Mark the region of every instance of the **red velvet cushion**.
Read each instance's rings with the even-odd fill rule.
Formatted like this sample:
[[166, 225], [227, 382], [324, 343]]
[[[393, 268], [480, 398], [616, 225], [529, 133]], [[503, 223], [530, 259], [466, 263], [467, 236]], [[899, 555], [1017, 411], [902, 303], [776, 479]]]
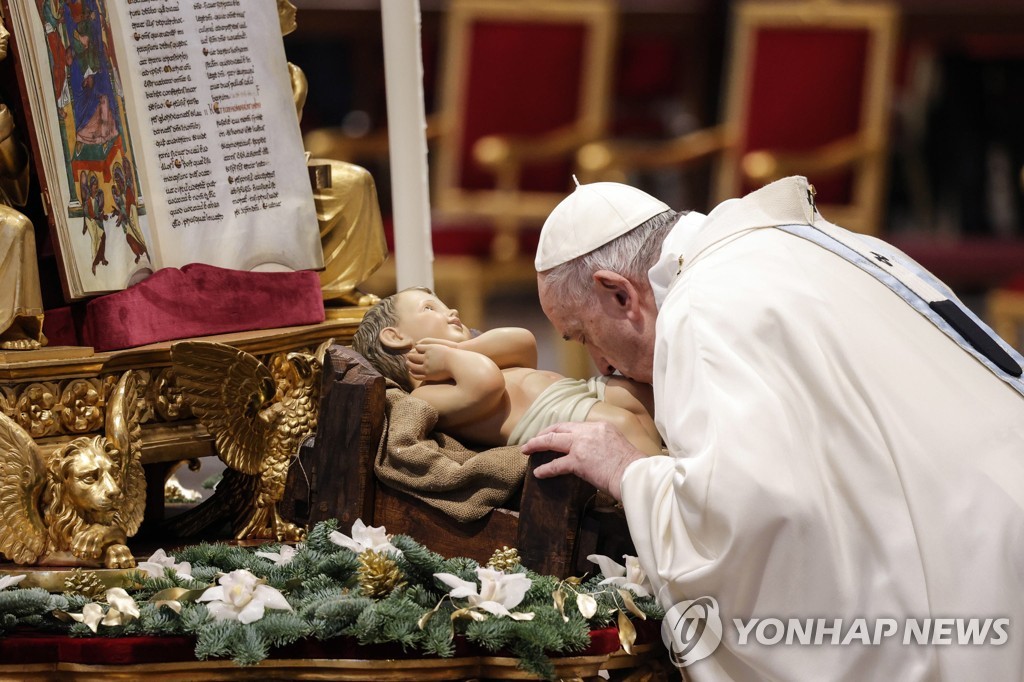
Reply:
[[[766, 28], [759, 31], [751, 55], [751, 71], [753, 80], [745, 118], [747, 122], [746, 138], [742, 147], [743, 152], [760, 149], [787, 151], [802, 151], [854, 134], [860, 127], [869, 34], [865, 29], [806, 29], [794, 28]], [[851, 199], [851, 174], [842, 174], [834, 177], [812, 178], [819, 203], [849, 203]], [[757, 188], [750, 186], [744, 188], [744, 194]]]
[[[479, 138], [491, 134], [535, 134], [553, 130], [576, 121], [580, 97], [580, 81], [586, 38], [585, 27], [581, 25], [517, 22], [513, 24], [481, 20], [473, 23], [464, 103], [459, 186], [469, 190], [494, 188], [494, 176], [472, 161], [472, 146]], [[571, 183], [570, 161], [566, 162], [531, 166], [524, 169], [522, 189], [528, 191], [566, 191]], [[526, 90], [520, 84], [530, 84]]]
[[[120, 665], [190, 661], [195, 660], [195, 639], [185, 636], [169, 636], [93, 637], [77, 638], [43, 633], [18, 631], [0, 638], [0, 664], [75, 663], [79, 664]], [[421, 653], [405, 651], [398, 643], [360, 646], [354, 637], [338, 637], [323, 641], [307, 638], [286, 646], [273, 649], [270, 657], [274, 659], [384, 659], [435, 658]], [[573, 655], [602, 655], [614, 653], [620, 647], [617, 628], [609, 627], [590, 632], [591, 643], [585, 651]], [[490, 654], [469, 643], [463, 635], [455, 637], [455, 657]], [[638, 644], [653, 639], [647, 632], [658, 625], [638, 622]]]
[[316, 272], [259, 273], [232, 270], [196, 263], [180, 268], [163, 268], [147, 279], [122, 291], [90, 300], [87, 306], [82, 341], [100, 351], [116, 350], [168, 340], [233, 332], [318, 323], [325, 319], [319, 276]]
[[619, 650], [621, 646], [618, 635], [618, 629], [615, 627], [608, 627], [590, 631], [591, 644], [586, 649], [578, 655], [593, 655], [611, 654]]
[[26, 632], [16, 632], [0, 638], [0, 664], [68, 663], [114, 665], [145, 663], [186, 661], [195, 660], [195, 642], [193, 638], [181, 636], [155, 637], [151, 636], [78, 638], [49, 634]]
[[71, 346], [82, 345], [81, 335], [81, 328], [84, 321], [84, 305], [70, 305], [46, 310], [44, 316], [43, 331], [50, 346]]

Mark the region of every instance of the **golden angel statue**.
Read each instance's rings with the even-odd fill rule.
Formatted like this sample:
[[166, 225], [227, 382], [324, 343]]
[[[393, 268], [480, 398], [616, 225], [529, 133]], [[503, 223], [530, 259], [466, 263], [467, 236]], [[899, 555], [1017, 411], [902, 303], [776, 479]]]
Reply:
[[187, 535], [229, 515], [235, 539], [293, 541], [304, 537], [304, 530], [280, 517], [276, 506], [283, 496], [289, 467], [304, 439], [315, 431], [319, 411], [321, 372], [324, 355], [332, 341], [325, 342], [312, 354], [300, 352], [287, 353], [283, 362], [271, 369], [254, 356], [229, 346], [211, 342], [188, 341], [175, 344], [170, 348], [174, 371], [185, 402], [214, 438], [219, 456], [228, 467], [213, 496], [194, 510], [186, 525], [184, 519], [173, 526]]
[[138, 530], [144, 514], [146, 485], [141, 460], [141, 440], [140, 415], [135, 374], [129, 371], [122, 376], [108, 401], [105, 436], [79, 437], [63, 445], [46, 458], [28, 433], [13, 420], [0, 413], [0, 552], [16, 563], [56, 566], [86, 566], [130, 569], [136, 562], [125, 542]]
[[[27, 202], [29, 185], [29, 163], [27, 151], [22, 143], [14, 136], [14, 116], [5, 104], [0, 103], [0, 350], [35, 350], [47, 343], [42, 331], [43, 311], [34, 234], [32, 222], [13, 206], [24, 207]], [[0, 11], [0, 62], [7, 58], [10, 34], [3, 25], [3, 15]]]
[[[360, 291], [357, 286], [369, 278], [384, 262], [388, 254], [378, 196], [372, 175], [364, 168], [355, 164], [332, 159], [312, 158], [307, 162], [310, 168], [321, 168], [323, 172], [315, 175], [314, 200], [319, 226], [325, 266], [320, 275], [323, 296], [327, 304], [369, 306], [379, 301], [377, 296]], [[308, 84], [302, 69], [289, 62], [288, 66], [297, 116], [300, 120], [308, 92]], [[296, 7], [288, 0], [278, 0], [277, 5], [282, 36], [296, 31]]]

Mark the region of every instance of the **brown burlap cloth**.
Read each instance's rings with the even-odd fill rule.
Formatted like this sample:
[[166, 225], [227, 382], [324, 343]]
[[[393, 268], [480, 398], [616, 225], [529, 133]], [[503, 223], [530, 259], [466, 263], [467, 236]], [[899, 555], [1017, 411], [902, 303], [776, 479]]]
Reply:
[[434, 430], [438, 420], [438, 412], [428, 403], [411, 396], [388, 379], [386, 393], [385, 426], [374, 467], [377, 477], [389, 486], [418, 498], [461, 522], [475, 521], [506, 502], [522, 481], [526, 472], [528, 459], [518, 446], [503, 446], [480, 451], [471, 450], [452, 437]]

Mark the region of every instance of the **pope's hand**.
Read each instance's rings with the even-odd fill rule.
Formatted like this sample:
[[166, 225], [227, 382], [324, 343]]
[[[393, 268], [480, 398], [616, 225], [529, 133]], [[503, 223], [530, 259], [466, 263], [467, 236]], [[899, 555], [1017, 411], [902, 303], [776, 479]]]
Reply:
[[621, 480], [626, 467], [635, 460], [642, 459], [646, 456], [631, 444], [616, 428], [605, 422], [579, 422], [556, 424], [543, 430], [523, 446], [523, 453], [528, 454], [549, 450], [567, 454], [535, 469], [534, 473], [539, 479], [567, 474], [574, 474], [612, 495], [615, 499], [621, 501]]

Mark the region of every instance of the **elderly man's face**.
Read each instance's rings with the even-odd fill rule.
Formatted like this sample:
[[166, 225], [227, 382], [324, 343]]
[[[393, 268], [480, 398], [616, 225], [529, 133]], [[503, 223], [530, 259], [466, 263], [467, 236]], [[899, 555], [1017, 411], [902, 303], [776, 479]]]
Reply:
[[641, 301], [632, 301], [635, 307], [628, 313], [614, 293], [599, 290], [595, 300], [588, 301], [581, 305], [575, 305], [546, 284], [542, 277], [538, 277], [538, 288], [541, 305], [548, 318], [565, 340], [582, 342], [601, 374], [611, 374], [616, 371], [635, 381], [651, 384], [653, 377], [654, 326], [656, 311]]

